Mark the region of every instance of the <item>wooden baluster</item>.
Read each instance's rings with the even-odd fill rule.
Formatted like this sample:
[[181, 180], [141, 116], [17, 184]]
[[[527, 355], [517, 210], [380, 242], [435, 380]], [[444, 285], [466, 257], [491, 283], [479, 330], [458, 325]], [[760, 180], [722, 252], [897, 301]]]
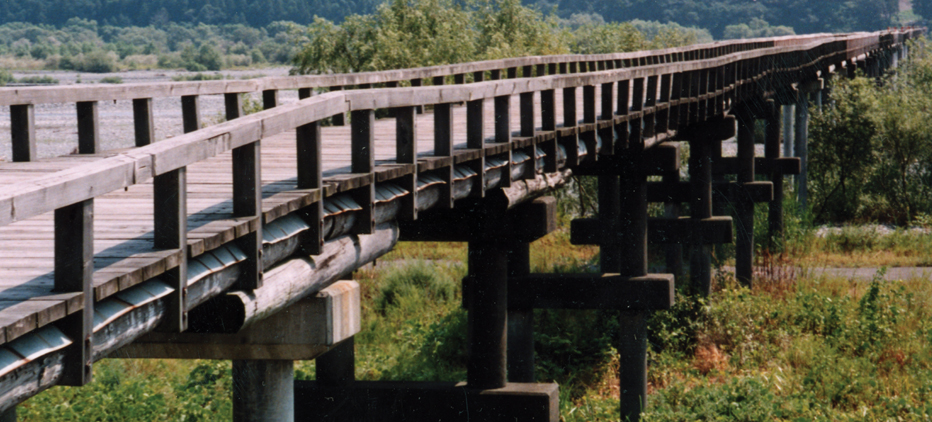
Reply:
[[[564, 127], [577, 127], [576, 97], [576, 87], [565, 87], [563, 90], [563, 113]], [[567, 133], [560, 137], [559, 142], [563, 144], [566, 150], [566, 162], [568, 166], [575, 166], [579, 164], [579, 158], [578, 135], [577, 131], [571, 134]]]
[[[647, 78], [647, 88], [645, 102], [645, 106], [648, 108], [656, 107], [658, 83], [658, 76], [651, 76]], [[652, 110], [649, 114], [644, 116], [644, 132], [643, 134], [645, 138], [650, 138], [656, 135], [655, 128], [656, 130], [655, 112]]]
[[266, 110], [271, 109], [278, 106], [279, 102], [279, 97], [278, 90], [265, 90], [262, 92], [263, 104], [263, 109]]
[[[375, 167], [374, 114], [374, 110], [352, 110], [351, 115], [351, 173], [372, 175]], [[355, 190], [353, 194], [354, 199], [363, 207], [354, 230], [359, 234], [372, 234], [375, 230], [375, 224], [373, 210], [375, 199], [375, 184], [374, 177], [371, 177], [368, 185]]]
[[[467, 132], [467, 149], [475, 149], [484, 150], [484, 99], [479, 99], [466, 102]], [[483, 198], [486, 185], [485, 162], [485, 156], [484, 152], [474, 165], [473, 169], [479, 174], [478, 187], [474, 196]]]
[[507, 69], [507, 78], [509, 79], [513, 79], [517, 78], [517, 69], [516, 67], [512, 67]]
[[[555, 90], [549, 89], [541, 92], [541, 123], [543, 131], [555, 131], [556, 127], [556, 111]], [[558, 143], [555, 135], [553, 139], [545, 142], [543, 147], [545, 153], [548, 158], [545, 162], [544, 172], [551, 173], [558, 171], [557, 154], [557, 147]]]
[[[339, 114], [332, 116], [331, 121], [334, 126], [345, 126], [345, 118], [343, 113], [339, 113]], [[336, 85], [335, 87], [330, 87], [331, 92], [339, 91], [344, 88]]]
[[[614, 120], [614, 108], [615, 104], [614, 93], [614, 83], [610, 82], [601, 84], [600, 94], [601, 104], [601, 120]], [[602, 148], [599, 153], [602, 155], [610, 155], [614, 154], [615, 135], [613, 125], [609, 125], [604, 128], [599, 130], [599, 135], [602, 141]]]
[[35, 121], [34, 105], [30, 104], [14, 105], [10, 106], [12, 157], [13, 162], [25, 162], [37, 160]]
[[[237, 239], [237, 243], [243, 251], [247, 257], [243, 264], [243, 269], [237, 287], [244, 290], [259, 289], [262, 285], [262, 219], [261, 174], [261, 146], [260, 139], [256, 141], [233, 149], [232, 154], [233, 192], [233, 217], [253, 217], [257, 219], [254, 231]], [[239, 93], [225, 93], [226, 116], [229, 121], [243, 116], [242, 99]]]
[[67, 352], [60, 385], [80, 386], [89, 383], [92, 378], [94, 294], [93, 287], [94, 257], [93, 208], [94, 202], [92, 198], [84, 201], [57, 209], [54, 215], [54, 266], [54, 291], [60, 293], [79, 293], [83, 294], [82, 309], [67, 317], [60, 325], [65, 335], [73, 341]]
[[200, 117], [199, 98], [196, 94], [189, 96], [182, 96], [181, 101], [182, 105], [183, 127], [184, 134], [200, 129]]
[[402, 164], [411, 164], [415, 166], [414, 172], [402, 178], [403, 187], [411, 193], [402, 199], [402, 208], [401, 217], [412, 220], [417, 220], [417, 173], [416, 169], [417, 159], [417, 120], [415, 107], [401, 107], [394, 110], [396, 121], [396, 162]]
[[[534, 112], [534, 92], [520, 93], [520, 136], [525, 137], [533, 137], [536, 126]], [[530, 166], [525, 167], [527, 168], [523, 178], [534, 179], [539, 169], [538, 167], [539, 163], [536, 144], [533, 144], [530, 148], [529, 155], [532, 161]]]
[[[511, 143], [510, 112], [510, 95], [496, 96], [494, 100], [495, 128], [495, 143]], [[505, 172], [502, 175], [500, 187], [511, 187], [512, 150], [509, 148], [506, 154], [507, 164], [503, 170]]]
[[659, 104], [665, 107], [657, 113], [656, 118], [657, 122], [656, 131], [658, 133], [666, 133], [669, 129], [670, 111], [669, 104], [671, 95], [672, 79], [672, 74], [665, 74], [661, 76], [660, 83]]
[[99, 120], [98, 105], [97, 101], [89, 101], [85, 102], [78, 102], [76, 106], [77, 110], [78, 140], [78, 154], [95, 154], [100, 152]]
[[187, 328], [187, 315], [185, 302], [187, 290], [187, 212], [186, 168], [182, 167], [164, 174], [155, 176], [153, 181], [154, 219], [154, 245], [155, 249], [178, 250], [182, 251], [177, 267], [168, 270], [160, 277], [175, 290], [167, 299], [166, 314], [160, 329], [171, 332], [184, 332]]
[[[322, 141], [319, 120], [296, 127], [297, 179], [297, 189], [317, 189], [320, 193], [317, 201], [304, 209], [303, 213], [306, 220], [310, 225], [310, 240], [304, 244], [305, 251], [313, 256], [322, 253], [324, 241], [323, 234], [323, 220], [324, 214], [323, 203], [324, 199], [322, 187]], [[311, 88], [299, 89], [299, 98], [304, 99], [311, 96]]]
[[152, 102], [151, 98], [132, 99], [134, 120], [135, 144], [138, 147], [148, 145], [155, 141], [154, 124], [153, 117]]
[[[434, 155], [440, 157], [452, 157], [453, 153], [453, 115], [452, 104], [448, 103], [434, 105]], [[440, 175], [446, 184], [446, 189], [444, 189], [444, 196], [440, 202], [441, 208], [452, 209], [454, 205], [453, 190], [453, 166], [451, 161], [450, 165], [439, 169]]]

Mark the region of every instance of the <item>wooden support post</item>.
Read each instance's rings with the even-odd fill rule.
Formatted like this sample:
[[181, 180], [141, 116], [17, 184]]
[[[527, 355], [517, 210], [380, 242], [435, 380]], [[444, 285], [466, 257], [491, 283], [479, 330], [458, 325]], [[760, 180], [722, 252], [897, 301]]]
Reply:
[[151, 98], [132, 99], [134, 120], [135, 146], [139, 147], [151, 144], [155, 141], [154, 123], [153, 119], [152, 100]]
[[525, 137], [533, 137], [536, 124], [535, 125], [534, 106], [534, 92], [520, 93], [520, 117], [521, 121], [520, 136]]
[[12, 157], [13, 162], [24, 162], [35, 161], [37, 158], [34, 105], [30, 104], [14, 105], [10, 106]]
[[[783, 233], [783, 204], [784, 194], [783, 190], [784, 180], [783, 172], [771, 171], [771, 179], [773, 186], [773, 199], [769, 204], [769, 218], [768, 237], [771, 249], [775, 246], [775, 239], [782, 239]], [[772, 101], [766, 121], [765, 159], [770, 160], [777, 160], [780, 156], [781, 133], [780, 130], [780, 118], [781, 108], [785, 110], [785, 107], [782, 107]]]
[[[452, 104], [448, 103], [434, 104], [434, 156], [443, 157], [452, 157], [454, 148], [453, 135], [454, 131], [453, 124], [453, 113]], [[438, 205], [443, 209], [451, 209], [454, 207], [453, 186], [453, 174], [454, 168], [451, 162], [451, 164], [438, 170], [445, 183], [444, 194]]]
[[[692, 197], [694, 198], [690, 205], [691, 217], [695, 219], [707, 219], [712, 217], [712, 170], [711, 143], [717, 141], [707, 138], [697, 137], [689, 141], [690, 151], [688, 168], [690, 182], [693, 192]], [[711, 292], [711, 250], [708, 244], [697, 243], [691, 246], [690, 271], [690, 277], [692, 293], [708, 297]]]
[[594, 85], [587, 85], [583, 87], [583, 121], [586, 123], [595, 123], [597, 119], [596, 88]]
[[303, 214], [310, 226], [309, 234], [310, 240], [303, 245], [305, 252], [316, 256], [322, 252], [324, 243], [323, 230], [323, 220], [324, 216], [322, 186], [322, 142], [319, 120], [296, 127], [296, 151], [297, 189], [316, 189], [322, 191], [319, 200], [304, 209]]
[[[674, 275], [678, 281], [684, 275], [683, 268], [683, 245], [678, 243], [664, 245], [665, 252], [666, 272]], [[676, 201], [669, 201], [664, 203], [664, 217], [670, 219], [678, 219], [680, 216], [680, 202]], [[663, 176], [663, 183], [668, 185], [671, 184], [679, 184], [680, 180], [680, 170], [666, 171]]]
[[[416, 165], [417, 161], [417, 128], [416, 107], [402, 107], [394, 109], [394, 113], [396, 120], [396, 162], [400, 164], [409, 164]], [[409, 190], [409, 194], [406, 198], [402, 199], [402, 217], [408, 219], [413, 220], [417, 219], [417, 171], [404, 177], [402, 181], [405, 189]]]
[[184, 133], [189, 133], [198, 130], [200, 127], [200, 116], [199, 97], [195, 94], [190, 96], [182, 96], [181, 101], [182, 105], [183, 127]]
[[576, 87], [567, 87], [563, 89], [563, 119], [564, 127], [576, 127], [578, 120], [576, 106]]
[[[642, 166], [637, 165], [642, 159], [644, 148], [643, 139], [639, 122], [634, 122], [628, 148], [625, 152], [631, 163], [621, 177], [621, 197], [625, 201], [621, 204], [618, 222], [620, 238], [618, 243], [620, 255], [619, 272], [622, 276], [638, 277], [647, 275], [647, 177]], [[647, 404], [647, 353], [646, 320], [648, 315], [646, 311], [623, 311], [620, 315], [620, 330], [617, 347], [619, 353], [620, 415], [622, 420], [637, 421]], [[637, 93], [638, 80], [635, 82], [635, 103], [641, 105], [643, 97]]]
[[294, 422], [295, 418], [294, 378], [293, 361], [273, 360], [234, 360], [232, 367], [232, 384], [233, 422]]
[[[600, 120], [610, 120], [614, 118], [614, 108], [615, 104], [614, 93], [614, 83], [603, 83], [600, 88], [601, 106], [601, 113]], [[601, 146], [600, 155], [614, 155], [615, 136], [614, 125], [609, 125], [600, 129], [598, 135], [601, 140]]]
[[182, 167], [164, 174], [155, 176], [153, 181], [154, 217], [154, 245], [155, 249], [182, 250], [178, 266], [168, 270], [160, 277], [174, 289], [168, 300], [166, 314], [161, 326], [163, 331], [182, 332], [187, 329], [186, 295], [187, 289], [187, 245], [186, 168]]
[[[345, 120], [343, 112], [338, 114], [334, 115], [331, 119], [333, 126], [345, 126]], [[343, 88], [339, 86], [330, 87], [330, 92], [339, 91], [343, 89]], [[413, 85], [413, 80], [412, 83]]]
[[[535, 370], [533, 326], [533, 308], [513, 308], [509, 307], [507, 317], [508, 328], [507, 337], [507, 373], [509, 382], [536, 383]], [[512, 243], [508, 256], [508, 262], [509, 278], [525, 276], [530, 275], [530, 245], [526, 242]]]
[[[750, 287], [752, 282], [754, 253], [754, 203], [752, 198], [743, 195], [736, 203], [736, 234], [735, 251], [736, 255], [735, 272], [737, 281], [743, 286]], [[752, 112], [748, 109], [749, 105], [739, 106], [737, 118], [738, 123], [737, 142], [737, 154], [738, 166], [737, 183], [741, 185], [752, 183], [755, 179], [754, 154], [754, 124], [755, 120]]]
[[[645, 107], [650, 108], [656, 106], [657, 102], [658, 80], [658, 76], [652, 76], [647, 78], [647, 86], [645, 102]], [[644, 116], [644, 131], [643, 136], [646, 138], [653, 138], [656, 134], [656, 113], [652, 113]]]
[[8, 410], [0, 414], [0, 422], [17, 422], [17, 414], [16, 407], [13, 407]]
[[783, 157], [794, 157], [795, 125], [795, 104], [782, 105], [783, 121]]
[[262, 91], [263, 107], [264, 111], [278, 106], [279, 102], [279, 97], [278, 90], [273, 89], [271, 90], [266, 90]]
[[78, 154], [95, 154], [100, 152], [100, 141], [99, 126], [98, 101], [77, 102], [78, 147]]
[[81, 386], [91, 382], [92, 377], [94, 296], [93, 287], [94, 258], [93, 199], [83, 201], [55, 210], [54, 277], [54, 291], [61, 293], [79, 293], [83, 295], [82, 309], [66, 318], [61, 323], [62, 330], [73, 342], [67, 351], [60, 385]]
[[[511, 143], [510, 110], [510, 95], [494, 97], [495, 143]], [[512, 150], [509, 148], [507, 152], [507, 163], [503, 170], [500, 187], [511, 187]]]
[[[599, 217], [600, 223], [604, 228], [605, 232], [610, 233], [617, 233], [621, 222], [621, 187], [618, 174], [603, 174], [598, 177], [598, 189]], [[621, 269], [622, 251], [615, 245], [606, 245], [602, 244], [600, 248], [600, 264], [602, 273], [619, 273]]]
[[[484, 131], [484, 99], [467, 101], [466, 105], [467, 131], [467, 149], [475, 149], [484, 150], [485, 146]], [[477, 197], [481, 198], [485, 196], [486, 179], [485, 170], [485, 156], [483, 151], [482, 157], [476, 160], [473, 169], [478, 175], [477, 182], [477, 186], [474, 190]]]
[[[359, 174], [370, 174], [374, 171], [375, 163], [374, 155], [375, 151], [374, 128], [375, 122], [373, 110], [352, 110], [351, 115], [351, 172]], [[354, 198], [363, 208], [356, 223], [355, 232], [359, 234], [372, 234], [375, 230], [375, 222], [373, 210], [375, 199], [375, 184], [373, 179], [371, 183], [354, 191]]]
[[[551, 89], [540, 92], [541, 103], [541, 125], [544, 132], [556, 131], [556, 110], [555, 91]], [[544, 171], [548, 173], [552, 173], [558, 171], [558, 161], [557, 157], [558, 143], [557, 135], [543, 144], [543, 149], [546, 156]]]
[[332, 347], [330, 351], [318, 357], [315, 362], [316, 376], [317, 381], [323, 385], [335, 387], [345, 387], [351, 385], [355, 380], [355, 357], [354, 336], [347, 339]]
[[470, 241], [468, 245], [468, 269], [467, 284], [471, 297], [467, 318], [469, 344], [468, 342], [467, 384], [469, 388], [482, 389], [492, 389], [505, 387], [506, 381], [507, 305], [507, 286], [508, 282], [507, 247], [500, 241], [483, 240], [485, 241]]
[[[415, 78], [410, 81], [411, 88], [412, 87], [421, 87], [422, 85], [422, 79], [420, 78]], [[419, 105], [417, 107], [416, 105], [416, 110], [417, 114], [423, 114], [423, 106]]]
[[796, 176], [796, 187], [797, 197], [801, 211], [806, 213], [808, 202], [807, 173], [808, 165], [808, 131], [809, 113], [807, 96], [805, 92], [798, 92], [798, 97], [795, 113], [795, 137], [794, 141], [796, 156], [800, 158], [801, 168], [800, 174]]
[[[249, 233], [237, 239], [237, 243], [247, 256], [237, 287], [246, 290], [257, 289], [262, 286], [262, 226], [261, 221], [262, 202], [261, 179], [261, 150], [260, 139], [254, 142], [237, 148], [232, 149], [233, 203], [233, 217], [253, 217], [260, 220], [255, 232]], [[242, 98], [238, 93], [224, 94], [227, 121], [237, 119], [243, 115]]]

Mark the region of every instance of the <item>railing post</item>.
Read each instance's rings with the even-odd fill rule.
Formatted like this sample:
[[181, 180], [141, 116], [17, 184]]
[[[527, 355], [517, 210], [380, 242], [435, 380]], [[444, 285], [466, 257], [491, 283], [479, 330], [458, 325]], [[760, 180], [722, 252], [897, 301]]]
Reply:
[[[614, 83], [602, 83], [600, 90], [601, 108], [601, 114], [600, 119], [604, 121], [606, 120], [610, 121], [614, 119], [614, 108], [615, 104], [614, 93]], [[599, 136], [601, 139], [602, 148], [600, 152], [601, 155], [610, 155], [614, 154], [615, 136], [614, 129], [614, 125], [609, 125], [604, 128], [599, 130]]]
[[[243, 270], [238, 283], [238, 288], [246, 290], [259, 289], [262, 285], [262, 207], [261, 174], [261, 140], [232, 149], [233, 197], [233, 217], [253, 217], [257, 219], [255, 231], [240, 237], [237, 241], [247, 258], [243, 265]], [[227, 120], [233, 120], [243, 115], [241, 94], [228, 92], [225, 96], [226, 114]]]
[[161, 276], [163, 280], [175, 290], [168, 298], [168, 303], [166, 307], [166, 317], [162, 325], [166, 331], [175, 332], [184, 332], [187, 328], [187, 315], [185, 302], [187, 290], [187, 212], [186, 168], [184, 167], [154, 177], [153, 184], [154, 214], [154, 247], [158, 249], [178, 249], [182, 251], [178, 266], [167, 271]]
[[[416, 166], [417, 162], [417, 128], [416, 107], [403, 107], [394, 109], [394, 113], [396, 120], [396, 162], [402, 164], [411, 164]], [[404, 177], [402, 182], [405, 188], [409, 190], [410, 194], [402, 200], [402, 214], [405, 218], [413, 220], [417, 219], [417, 173], [416, 168], [413, 173]]]
[[[452, 157], [454, 148], [453, 139], [453, 115], [452, 104], [448, 103], [434, 104], [434, 155], [440, 157]], [[441, 177], [446, 184], [443, 197], [440, 204], [441, 208], [450, 209], [454, 208], [453, 185], [453, 168], [452, 161], [449, 166], [439, 169]]]
[[199, 98], [196, 94], [190, 96], [182, 96], [181, 101], [182, 105], [183, 125], [183, 129], [184, 133], [188, 133], [200, 129], [200, 115]]
[[[511, 97], [509, 95], [495, 97], [494, 102], [495, 126], [495, 143], [511, 143], [510, 110]], [[512, 153], [510, 147], [507, 152], [507, 163], [503, 170], [505, 172], [502, 176], [500, 187], [511, 187]]]
[[755, 180], [754, 116], [745, 104], [737, 112], [738, 127], [737, 138], [737, 155], [738, 167], [737, 180], [740, 196], [735, 205], [737, 214], [735, 248], [736, 257], [735, 268], [736, 279], [743, 286], [750, 287], [752, 282], [754, 253], [754, 203], [743, 188]]
[[[774, 246], [774, 240], [783, 236], [783, 204], [784, 194], [783, 190], [784, 182], [784, 176], [781, 172], [774, 169], [771, 174], [771, 179], [773, 186], [773, 199], [769, 204], [769, 231], [768, 236], [771, 247]], [[781, 107], [785, 113], [786, 107], [782, 107], [776, 103], [772, 103], [772, 107], [768, 113], [766, 122], [765, 157], [771, 163], [780, 157], [780, 144], [781, 140], [780, 125], [780, 119]]]
[[15, 162], [26, 162], [33, 161], [37, 159], [34, 105], [30, 104], [14, 105], [10, 106], [11, 129], [12, 159]]
[[279, 102], [278, 90], [265, 90], [262, 92], [263, 104], [263, 109], [267, 110], [278, 106]]
[[137, 147], [148, 145], [155, 142], [154, 122], [153, 120], [152, 99], [150, 98], [132, 99], [133, 106], [135, 143]]
[[[374, 114], [374, 110], [352, 110], [351, 115], [351, 173], [372, 175], [375, 167]], [[373, 210], [375, 199], [375, 181], [373, 176], [368, 185], [355, 190], [354, 197], [363, 208], [359, 215], [355, 230], [359, 234], [372, 234], [375, 229], [375, 224]]]
[[[334, 115], [331, 119], [333, 126], [345, 126], [345, 120], [343, 112], [338, 114]], [[344, 88], [340, 86], [329, 87], [330, 92], [340, 91]]]
[[94, 263], [93, 198], [55, 210], [54, 247], [54, 291], [61, 293], [79, 293], [83, 295], [82, 309], [63, 320], [61, 327], [64, 332], [74, 343], [67, 349], [66, 360], [60, 385], [80, 386], [91, 382], [92, 377], [94, 300], [93, 281]]
[[[312, 204], [304, 209], [305, 217], [310, 226], [310, 239], [304, 246], [307, 252], [312, 255], [316, 255], [322, 252], [324, 241], [323, 234], [324, 200], [322, 188], [322, 141], [319, 120], [296, 127], [297, 189], [317, 189], [320, 193], [318, 201]], [[308, 88], [306, 92], [299, 92], [299, 98], [304, 99], [310, 96], [311, 92]]]
[[98, 101], [88, 101], [86, 102], [78, 102], [76, 106], [77, 110], [78, 140], [78, 154], [95, 154], [100, 152], [99, 117], [98, 110]]

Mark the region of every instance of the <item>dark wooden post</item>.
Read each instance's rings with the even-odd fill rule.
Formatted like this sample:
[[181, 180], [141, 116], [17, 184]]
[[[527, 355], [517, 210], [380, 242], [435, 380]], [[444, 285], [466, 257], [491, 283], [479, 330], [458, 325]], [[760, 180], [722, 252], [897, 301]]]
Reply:
[[748, 105], [742, 105], [738, 112], [737, 152], [738, 170], [737, 178], [739, 197], [735, 204], [737, 217], [735, 222], [736, 230], [735, 252], [736, 256], [735, 271], [737, 281], [744, 286], [750, 287], [752, 282], [754, 253], [754, 201], [749, 196], [745, 187], [755, 181], [754, 117]]
[[[515, 382], [531, 383], [536, 382], [535, 369], [533, 327], [533, 308], [509, 308], [507, 316], [508, 329], [507, 334], [507, 368], [508, 381]], [[508, 256], [508, 268], [510, 277], [517, 277], [530, 275], [530, 245], [526, 242], [512, 243]]]
[[[242, 274], [238, 282], [238, 287], [247, 290], [257, 289], [262, 286], [262, 226], [261, 222], [262, 210], [261, 173], [261, 150], [260, 140], [232, 149], [233, 199], [233, 217], [252, 217], [259, 219], [255, 231], [239, 238], [237, 242], [248, 258], [244, 261]], [[226, 116], [228, 121], [241, 117], [243, 113], [241, 96], [237, 93], [225, 93]]]
[[78, 144], [79, 142], [78, 150], [79, 154], [94, 154], [100, 152], [99, 118], [98, 109], [98, 103], [94, 101], [78, 102], [77, 106]]
[[133, 99], [134, 130], [135, 134], [135, 145], [138, 147], [148, 145], [155, 142], [154, 122], [153, 119], [152, 98], [142, 98], [140, 99]]
[[[783, 233], [783, 204], [784, 194], [783, 190], [784, 182], [784, 177], [782, 172], [773, 169], [771, 173], [771, 180], [773, 184], [773, 199], [769, 204], [769, 234], [768, 232], [769, 243], [771, 247], [775, 246], [774, 241], [779, 238], [782, 239]], [[780, 146], [781, 142], [780, 121], [781, 108], [786, 109], [772, 101], [769, 101], [769, 107], [766, 122], [765, 159], [772, 163], [780, 157]]]
[[[417, 161], [417, 128], [416, 107], [403, 107], [394, 109], [394, 113], [396, 120], [396, 162], [402, 164], [409, 164], [416, 165]], [[412, 220], [417, 219], [417, 171], [404, 177], [402, 182], [410, 192], [405, 199], [402, 200], [402, 216]]]
[[[614, 108], [615, 104], [614, 95], [614, 83], [603, 83], [600, 89], [601, 111], [600, 120], [612, 120], [614, 117]], [[606, 125], [606, 127], [599, 130], [599, 136], [601, 140], [601, 145], [600, 155], [610, 155], [614, 154], [615, 134], [613, 125]]]
[[[640, 164], [644, 150], [643, 135], [640, 122], [634, 121], [631, 126], [626, 155], [630, 161], [621, 177], [620, 186], [621, 198], [625, 199], [621, 205], [618, 222], [620, 238], [618, 241], [620, 256], [618, 272], [623, 276], [638, 277], [647, 275], [647, 176]], [[621, 326], [617, 349], [619, 353], [620, 411], [622, 420], [635, 421], [640, 420], [640, 414], [647, 406], [647, 346], [646, 331], [647, 311], [623, 311], [620, 315]], [[643, 80], [636, 80], [634, 100], [636, 110], [643, 101], [643, 87], [639, 93], [638, 86], [643, 86]]]
[[520, 135], [523, 137], [533, 137], [536, 124], [535, 125], [534, 106], [534, 92], [528, 92], [520, 94], [520, 116], [521, 122]]
[[[297, 189], [322, 189], [322, 141], [319, 120], [296, 127], [296, 151]], [[318, 201], [304, 209], [305, 215], [310, 225], [310, 239], [304, 246], [307, 252], [311, 254], [320, 254], [322, 250], [324, 241], [323, 236], [323, 196], [322, 191]], [[299, 97], [303, 99], [309, 97], [311, 93], [309, 89], [303, 92], [299, 92]]]
[[506, 382], [507, 306], [507, 283], [508, 271], [507, 258], [508, 250], [502, 241], [470, 241], [468, 245], [468, 282], [471, 298], [467, 317], [469, 346], [467, 369], [467, 384], [470, 388], [485, 389], [492, 389], [504, 387]]
[[[331, 121], [334, 126], [344, 126], [345, 122], [344, 113], [340, 113], [332, 116]], [[330, 87], [330, 92], [339, 91], [343, 89], [343, 88], [339, 86]]]
[[80, 386], [91, 382], [92, 377], [94, 296], [93, 285], [94, 260], [93, 199], [90, 199], [55, 210], [54, 277], [54, 291], [62, 293], [78, 293], [83, 295], [82, 309], [63, 320], [61, 327], [64, 333], [74, 342], [68, 349], [60, 385]]
[[800, 207], [803, 212], [807, 209], [808, 197], [807, 181], [808, 133], [809, 109], [808, 99], [805, 91], [797, 91], [797, 103], [795, 109], [795, 140], [794, 138], [796, 156], [800, 158], [800, 173], [796, 177], [796, 187], [797, 197]]
[[199, 97], [195, 95], [191, 96], [182, 96], [181, 101], [182, 105], [183, 125], [183, 129], [184, 133], [188, 133], [200, 129], [200, 118]]
[[[688, 169], [693, 201], [692, 199], [690, 206], [690, 211], [692, 219], [707, 219], [712, 217], [712, 163], [711, 144], [717, 141], [703, 137], [696, 137], [689, 141], [690, 151]], [[703, 296], [709, 296], [711, 292], [711, 251], [710, 246], [701, 242], [697, 242], [691, 245], [690, 272], [691, 289], [694, 294], [699, 294]]]
[[[495, 143], [511, 143], [510, 113], [510, 105], [511, 99], [510, 95], [502, 95], [494, 98], [495, 130]], [[510, 148], [507, 152], [507, 164], [503, 169], [501, 187], [511, 187], [512, 152]]]
[[326, 353], [316, 358], [315, 363], [316, 377], [318, 382], [328, 386], [347, 387], [355, 380], [355, 348], [354, 337], [351, 337], [334, 346]]
[[10, 106], [11, 129], [12, 159], [15, 162], [24, 162], [33, 161], [37, 159], [34, 105], [30, 104], [23, 105], [14, 105]]
[[273, 90], [265, 90], [262, 92], [263, 104], [263, 109], [267, 110], [278, 106], [279, 102], [279, 97], [278, 90], [271, 89]]
[[[454, 130], [453, 125], [453, 113], [452, 104], [448, 103], [434, 104], [434, 155], [440, 157], [452, 157], [454, 148], [453, 134]], [[454, 168], [452, 164], [437, 170], [441, 172], [441, 177], [446, 183], [443, 196], [440, 201], [439, 205], [441, 208], [452, 209], [454, 206], [453, 187], [453, 172]]]
[[[374, 110], [352, 110], [351, 115], [351, 169], [352, 173], [372, 174], [375, 166], [374, 115]], [[372, 234], [375, 229], [375, 223], [373, 209], [375, 198], [375, 186], [374, 182], [355, 191], [354, 196], [358, 203], [363, 206], [354, 231], [359, 234]]]

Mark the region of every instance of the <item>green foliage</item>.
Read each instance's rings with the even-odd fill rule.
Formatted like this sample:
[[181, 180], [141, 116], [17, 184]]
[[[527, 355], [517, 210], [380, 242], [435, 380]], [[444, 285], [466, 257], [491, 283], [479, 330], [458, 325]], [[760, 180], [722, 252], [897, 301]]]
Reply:
[[376, 309], [383, 314], [393, 307], [404, 307], [411, 302], [421, 302], [425, 301], [440, 302], [448, 301], [454, 298], [456, 285], [451, 279], [443, 277], [435, 271], [427, 264], [423, 262], [418, 262], [407, 266], [392, 270], [385, 274], [379, 297], [376, 300]]
[[108, 76], [110, 77], [105, 77], [100, 79], [99, 83], [112, 84], [121, 84], [123, 83], [123, 79], [121, 77], [117, 76]]
[[795, 34], [793, 28], [786, 26], [771, 26], [767, 21], [758, 18], [754, 18], [747, 24], [730, 25], [726, 26], [723, 36], [724, 39], [740, 39], [783, 36]]
[[0, 69], [0, 86], [3, 86], [7, 84], [15, 81], [15, 79], [10, 72], [4, 69]]
[[183, 74], [172, 76], [172, 81], [202, 81], [217, 80], [221, 80], [225, 79], [225, 76], [219, 73], [210, 74], [204, 73], [197, 73], [192, 75], [188, 74]]
[[924, 39], [913, 46], [914, 56], [893, 76], [886, 77], [880, 85], [866, 78], [837, 81], [832, 94], [834, 102], [824, 108], [823, 112], [814, 114], [811, 128], [810, 155], [812, 212], [817, 222], [865, 221], [876, 220], [907, 224], [918, 214], [932, 212], [932, 120], [928, 119], [928, 110], [932, 108], [932, 49]]
[[46, 75], [47, 76], [29, 76], [17, 79], [16, 82], [20, 83], [31, 84], [58, 84], [59, 82], [58, 80]]

